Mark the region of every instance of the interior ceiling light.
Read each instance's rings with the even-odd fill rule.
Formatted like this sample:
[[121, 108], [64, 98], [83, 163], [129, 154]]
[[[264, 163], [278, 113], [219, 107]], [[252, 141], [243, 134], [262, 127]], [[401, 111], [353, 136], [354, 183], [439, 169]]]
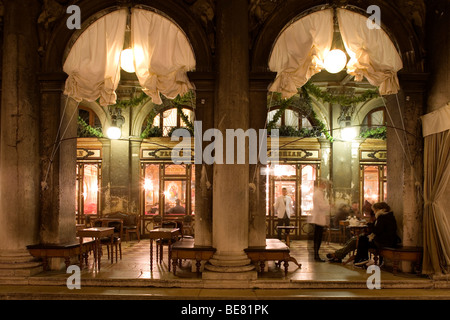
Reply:
[[328, 52], [324, 60], [324, 66], [327, 71], [334, 74], [340, 72], [345, 66], [347, 62], [347, 58], [345, 53], [341, 50], [339, 49], [335, 49]]
[[347, 61], [347, 56], [345, 52], [345, 48], [343, 42], [340, 32], [339, 27], [336, 11], [334, 11], [334, 27], [333, 38], [332, 42], [331, 49], [326, 55], [324, 59], [324, 66], [326, 70], [330, 73], [334, 74], [339, 72], [345, 68]]
[[121, 63], [121, 68], [125, 71], [129, 73], [133, 73], [135, 72], [134, 59], [134, 53], [133, 49], [130, 48], [123, 50], [121, 53], [120, 59]]

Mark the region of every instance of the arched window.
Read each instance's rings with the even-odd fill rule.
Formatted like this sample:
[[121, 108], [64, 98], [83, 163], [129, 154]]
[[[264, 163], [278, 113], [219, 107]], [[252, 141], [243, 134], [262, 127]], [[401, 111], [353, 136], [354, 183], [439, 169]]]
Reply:
[[[309, 117], [305, 115], [300, 115], [300, 113], [291, 108], [287, 108], [277, 122], [276, 127], [284, 126], [288, 126], [293, 127], [298, 130], [302, 128], [309, 129], [313, 128], [311, 121]], [[273, 118], [279, 109], [280, 108], [276, 107], [271, 109], [268, 113], [268, 117], [267, 122], [269, 123]]]
[[374, 109], [369, 112], [364, 119], [362, 123], [362, 129], [369, 129], [384, 126], [386, 126], [386, 114], [385, 107], [380, 107], [375, 109]]
[[[163, 136], [168, 136], [171, 131], [175, 128], [185, 127], [187, 126], [183, 120], [181, 114], [177, 108], [168, 108], [163, 110], [158, 114], [155, 117], [153, 121], [153, 126], [160, 128]], [[194, 121], [194, 110], [188, 107], [185, 107], [181, 109], [183, 113], [191, 123]]]
[[87, 107], [79, 106], [78, 111], [78, 121], [77, 136], [81, 138], [92, 137], [100, 137], [102, 134], [102, 125], [100, 119], [94, 111]]

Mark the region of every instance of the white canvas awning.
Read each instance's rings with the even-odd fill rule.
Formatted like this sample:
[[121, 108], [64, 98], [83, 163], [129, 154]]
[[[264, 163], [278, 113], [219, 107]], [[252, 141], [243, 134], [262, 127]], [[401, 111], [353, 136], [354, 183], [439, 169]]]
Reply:
[[421, 117], [422, 121], [422, 129], [424, 137], [434, 134], [450, 130], [450, 103], [447, 103], [447, 105], [436, 110]]
[[325, 54], [330, 50], [333, 38], [333, 12], [331, 8], [313, 13], [302, 18], [295, 22], [283, 31], [275, 43], [269, 62], [269, 69], [277, 73], [276, 79], [270, 87], [268, 91], [280, 92], [283, 98], [288, 98], [297, 93], [297, 88], [301, 87], [315, 74], [319, 72], [323, 69], [323, 62]]
[[[281, 33], [274, 46], [269, 62], [269, 69], [278, 73], [276, 78], [269, 88], [269, 91], [281, 93], [283, 98], [288, 98], [297, 93], [297, 88], [301, 87], [315, 74], [321, 71], [324, 66], [324, 58], [331, 48], [333, 37], [333, 9], [326, 9], [311, 14], [293, 23]], [[381, 28], [368, 29], [367, 24], [368, 17], [345, 9], [338, 9], [337, 14], [339, 27], [346, 51], [351, 58], [347, 65], [347, 72], [355, 77], [355, 81], [361, 81], [364, 77], [373, 85], [378, 87], [381, 95], [398, 93], [399, 88], [397, 73], [403, 66], [401, 58], [394, 45], [387, 34]]]
[[111, 105], [116, 103], [116, 91], [120, 78], [120, 70], [119, 63], [121, 50], [123, 49], [127, 15], [127, 10], [119, 10], [106, 15], [101, 18], [87, 28], [77, 40], [71, 49], [69, 54], [63, 66], [63, 70], [68, 74], [64, 93], [79, 102], [84, 99], [88, 101], [94, 101], [100, 98], [100, 104], [104, 106]]
[[151, 97], [153, 102], [157, 104], [161, 104], [160, 93], [170, 99], [175, 98], [178, 94], [183, 95], [193, 88], [187, 76], [187, 72], [195, 69], [195, 59], [193, 51], [188, 40], [183, 32], [178, 26], [168, 19], [160, 15], [153, 12], [141, 9], [132, 9], [132, 15], [131, 28], [135, 58], [136, 74], [142, 87], [144, 92]]
[[[156, 13], [141, 9], [133, 9], [131, 16], [131, 30], [134, 56], [135, 72], [144, 92], [151, 97], [154, 103], [161, 104], [160, 93], [171, 99], [175, 98], [178, 94], [182, 95], [195, 87], [188, 81], [187, 72], [195, 69], [195, 60], [192, 48], [187, 38], [181, 29], [174, 23], [168, 19]], [[102, 17], [86, 29], [77, 40], [71, 50], [64, 64], [63, 69], [68, 75], [64, 93], [77, 101], [85, 100], [94, 101], [100, 98], [100, 104], [104, 106], [116, 104], [116, 90], [120, 80], [120, 57], [124, 43], [127, 16], [128, 12], [124, 9], [113, 12]]]
[[337, 12], [339, 27], [346, 50], [350, 57], [350, 61], [347, 64], [347, 72], [355, 77], [355, 81], [361, 81], [364, 77], [373, 85], [379, 87], [379, 91], [381, 95], [393, 94], [397, 93], [400, 87], [397, 76], [397, 72], [403, 67], [401, 58], [395, 47], [386, 32], [379, 28], [370, 29], [367, 25], [367, 17], [351, 11], [338, 8]]

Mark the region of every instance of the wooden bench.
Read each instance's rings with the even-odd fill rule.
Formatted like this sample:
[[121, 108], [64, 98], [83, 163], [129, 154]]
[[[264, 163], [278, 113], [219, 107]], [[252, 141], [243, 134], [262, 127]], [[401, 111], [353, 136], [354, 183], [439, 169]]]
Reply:
[[290, 256], [290, 250], [288, 246], [279, 239], [266, 239], [266, 245], [263, 247], [250, 247], [244, 250], [253, 263], [259, 264], [260, 268], [260, 272], [264, 272], [265, 262], [270, 260], [277, 261], [275, 266], [280, 267], [283, 260], [284, 266], [285, 276], [288, 272], [289, 261], [294, 262], [300, 269], [302, 265], [298, 263], [296, 259]]
[[217, 249], [207, 246], [195, 246], [195, 239], [189, 238], [184, 238], [179, 241], [175, 242], [172, 246], [172, 256], [173, 274], [176, 275], [176, 268], [178, 263], [181, 267], [181, 259], [191, 259], [196, 261], [196, 270], [199, 274], [202, 260], [208, 261], [212, 257], [216, 250]]
[[374, 255], [374, 261], [378, 266], [379, 256], [383, 257], [384, 259], [388, 259], [393, 261], [393, 274], [397, 274], [398, 269], [400, 261], [410, 261], [415, 263], [415, 270], [417, 274], [421, 274], [421, 265], [423, 253], [423, 247], [405, 246], [400, 247], [387, 247], [380, 249], [371, 249], [368, 251]]
[[80, 250], [80, 243], [78, 237], [75, 241], [66, 243], [56, 244], [42, 244], [32, 245], [26, 246], [32, 256], [42, 259], [43, 263], [44, 270], [49, 270], [48, 258], [64, 258], [65, 262], [66, 268], [70, 266], [70, 258], [74, 256], [82, 256], [85, 260], [87, 266], [88, 262], [88, 253], [94, 249], [95, 241], [91, 238], [85, 238], [83, 243], [81, 253]]

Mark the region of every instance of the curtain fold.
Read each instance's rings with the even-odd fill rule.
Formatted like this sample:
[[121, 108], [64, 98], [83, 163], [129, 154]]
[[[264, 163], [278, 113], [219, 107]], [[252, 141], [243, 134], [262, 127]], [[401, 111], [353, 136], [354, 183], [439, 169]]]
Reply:
[[422, 273], [431, 274], [448, 273], [450, 264], [450, 215], [447, 208], [443, 203], [444, 197], [447, 197], [446, 191], [450, 180], [450, 130], [433, 134], [425, 137], [424, 154], [424, 198], [425, 202], [424, 211], [424, 252]]
[[183, 95], [195, 87], [190, 82], [187, 76], [187, 72], [195, 69], [195, 59], [192, 48], [183, 32], [172, 22], [166, 18], [153, 12], [141, 9], [134, 8], [132, 11], [131, 27], [132, 33], [132, 40], [134, 49], [136, 74], [144, 92], [151, 97], [154, 104], [162, 104], [160, 93], [170, 99], [174, 98], [178, 95]]
[[127, 10], [118, 10], [104, 16], [91, 25], [82, 33], [73, 46], [62, 68], [68, 75], [65, 86], [64, 94], [79, 102], [83, 99], [89, 101], [94, 101], [100, 98], [100, 105], [105, 106], [115, 104], [117, 97], [115, 91], [120, 80], [120, 65], [119, 67], [120, 54], [123, 47], [127, 15]]
[[297, 88], [301, 87], [315, 74], [319, 72], [323, 69], [323, 61], [326, 54], [330, 50], [333, 37], [333, 13], [332, 9], [325, 9], [311, 14], [295, 22], [283, 31], [275, 43], [269, 62], [269, 69], [277, 74], [276, 78], [269, 88], [269, 91], [281, 93], [283, 98], [289, 98], [297, 93]]
[[379, 87], [379, 91], [381, 95], [394, 94], [400, 89], [397, 73], [403, 66], [401, 58], [389, 37], [382, 29], [369, 29], [367, 26], [367, 17], [351, 11], [342, 9], [338, 9], [337, 14], [340, 31], [346, 50], [350, 57], [347, 67], [347, 72], [355, 77], [355, 81], [361, 81], [364, 77], [373, 85]]

